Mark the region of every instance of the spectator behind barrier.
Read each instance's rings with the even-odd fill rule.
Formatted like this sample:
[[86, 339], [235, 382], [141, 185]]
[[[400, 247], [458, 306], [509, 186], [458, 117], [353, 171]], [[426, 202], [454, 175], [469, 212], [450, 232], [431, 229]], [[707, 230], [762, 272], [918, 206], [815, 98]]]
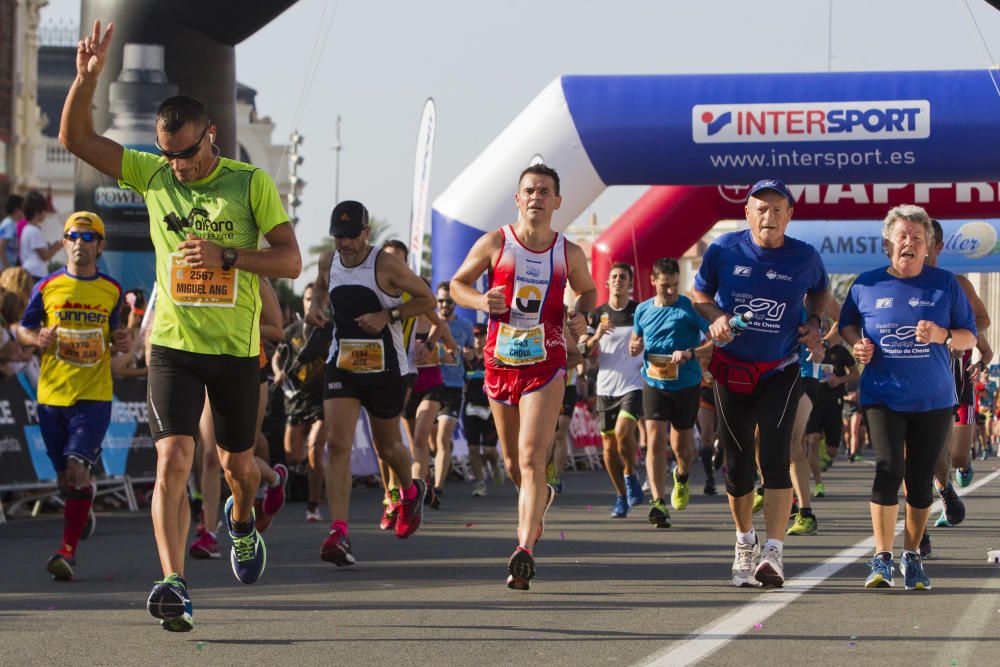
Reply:
[[34, 281], [30, 273], [20, 267], [10, 267], [0, 272], [0, 287], [9, 292], [13, 292], [21, 298], [22, 304], [22, 308], [25, 307], [29, 300]]
[[21, 195], [12, 194], [8, 198], [5, 209], [6, 216], [0, 223], [0, 268], [4, 269], [10, 266], [16, 266], [18, 262], [17, 222], [24, 217], [23, 209], [24, 199]]
[[16, 340], [16, 328], [25, 308], [26, 304], [18, 294], [0, 288], [0, 318], [2, 322], [0, 328], [0, 373], [6, 378], [11, 378], [22, 370], [26, 372], [33, 386], [37, 385], [39, 366], [37, 358], [32, 348], [23, 346]]

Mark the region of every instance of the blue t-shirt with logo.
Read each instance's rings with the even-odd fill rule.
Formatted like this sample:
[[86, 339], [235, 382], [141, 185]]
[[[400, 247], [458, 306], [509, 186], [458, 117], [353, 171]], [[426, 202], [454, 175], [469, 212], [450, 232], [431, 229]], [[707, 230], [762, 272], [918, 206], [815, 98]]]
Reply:
[[674, 304], [667, 306], [657, 306], [654, 298], [643, 302], [636, 308], [633, 331], [644, 339], [644, 361], [641, 373], [646, 382], [651, 386], [668, 391], [674, 391], [701, 384], [702, 370], [698, 360], [693, 357], [676, 368], [676, 379], [661, 379], [656, 376], [669, 377], [675, 373], [666, 360], [674, 351], [691, 349], [699, 345], [702, 333], [708, 331], [708, 322], [696, 312], [690, 299], [680, 295]]
[[788, 358], [798, 352], [798, 328], [802, 320], [803, 300], [806, 294], [821, 292], [827, 290], [827, 274], [818, 253], [811, 245], [785, 235], [783, 246], [773, 249], [763, 248], [754, 243], [749, 230], [723, 234], [708, 247], [694, 282], [695, 289], [707, 295], [714, 295], [716, 304], [726, 313], [737, 314], [752, 312], [753, 316], [744, 332], [724, 347], [726, 352], [745, 361], [774, 361]]
[[[474, 347], [473, 323], [461, 316], [446, 322], [449, 327], [451, 334], [458, 346], [455, 352], [455, 362], [449, 363], [442, 361], [440, 366], [445, 387], [463, 388], [465, 384], [465, 372], [463, 360], [463, 347]], [[444, 354], [440, 357], [444, 360]]]
[[865, 367], [861, 377], [860, 389], [862, 405], [881, 404], [896, 412], [920, 412], [951, 407], [957, 404], [956, 390], [949, 352], [945, 345], [936, 343], [917, 343], [916, 338], [916, 324], [921, 320], [930, 320], [944, 328], [976, 331], [974, 314], [966, 296], [952, 273], [936, 267], [925, 266], [918, 276], [911, 278], [897, 278], [889, 274], [886, 267], [860, 274], [851, 287], [841, 311], [839, 327], [858, 326], [862, 335], [873, 342], [875, 349], [872, 359]]

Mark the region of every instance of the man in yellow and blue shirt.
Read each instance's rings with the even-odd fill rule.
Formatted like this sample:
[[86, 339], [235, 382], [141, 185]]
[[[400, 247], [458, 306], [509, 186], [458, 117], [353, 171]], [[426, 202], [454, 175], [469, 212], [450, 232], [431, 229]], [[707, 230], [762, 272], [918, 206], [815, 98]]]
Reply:
[[82, 211], [71, 215], [64, 224], [63, 246], [67, 256], [66, 266], [42, 279], [35, 285], [18, 329], [18, 337], [22, 344], [39, 347], [41, 351], [41, 368], [37, 393], [39, 423], [48, 454], [58, 475], [58, 484], [65, 499], [63, 544], [48, 561], [47, 569], [56, 580], [70, 580], [73, 575], [78, 541], [89, 537], [94, 525], [92, 506], [94, 493], [89, 470], [96, 463], [111, 417], [112, 385], [110, 366], [111, 348], [124, 352], [128, 349], [127, 333], [120, 327], [119, 314], [123, 300], [121, 287], [115, 280], [97, 270], [97, 261], [103, 249], [105, 232], [103, 221], [94, 213]]

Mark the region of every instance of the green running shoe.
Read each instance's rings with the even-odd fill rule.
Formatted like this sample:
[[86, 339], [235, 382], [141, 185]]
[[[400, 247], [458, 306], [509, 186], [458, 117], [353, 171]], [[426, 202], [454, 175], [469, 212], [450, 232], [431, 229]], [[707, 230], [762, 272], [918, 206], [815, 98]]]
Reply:
[[814, 515], [805, 516], [800, 511], [796, 516], [795, 520], [792, 526], [787, 530], [786, 535], [815, 535], [818, 531], [818, 523]]
[[757, 514], [763, 509], [764, 503], [764, 492], [762, 488], [757, 488], [754, 497], [752, 510], [753, 514]]
[[687, 506], [689, 502], [690, 494], [689, 482], [678, 482], [676, 469], [673, 474], [674, 486], [671, 495], [671, 504], [674, 509], [679, 510], [684, 510]]
[[663, 499], [651, 499], [650, 504], [651, 508], [648, 517], [650, 524], [657, 528], [669, 528], [671, 524], [669, 511]]
[[825, 483], [817, 483], [813, 492], [813, 496], [819, 498], [825, 497]]
[[827, 470], [833, 462], [832, 458], [827, 451], [826, 447], [820, 443], [818, 452], [819, 456], [819, 459], [822, 471]]

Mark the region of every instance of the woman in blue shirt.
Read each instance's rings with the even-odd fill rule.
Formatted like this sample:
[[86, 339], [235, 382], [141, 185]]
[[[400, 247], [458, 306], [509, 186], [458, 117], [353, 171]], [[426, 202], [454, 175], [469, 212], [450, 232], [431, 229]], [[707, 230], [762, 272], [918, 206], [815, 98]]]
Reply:
[[933, 468], [947, 440], [956, 399], [949, 350], [966, 350], [976, 345], [976, 330], [973, 310], [953, 274], [925, 263], [935, 241], [933, 228], [926, 212], [918, 206], [904, 205], [893, 208], [885, 218], [882, 237], [891, 265], [860, 274], [849, 291], [841, 313], [840, 332], [859, 362], [865, 365], [860, 388], [861, 402], [878, 462], [870, 503], [876, 551], [865, 588], [892, 587], [892, 549], [900, 483], [906, 482], [906, 518], [901, 568], [906, 589], [930, 589], [917, 549], [932, 505]]

